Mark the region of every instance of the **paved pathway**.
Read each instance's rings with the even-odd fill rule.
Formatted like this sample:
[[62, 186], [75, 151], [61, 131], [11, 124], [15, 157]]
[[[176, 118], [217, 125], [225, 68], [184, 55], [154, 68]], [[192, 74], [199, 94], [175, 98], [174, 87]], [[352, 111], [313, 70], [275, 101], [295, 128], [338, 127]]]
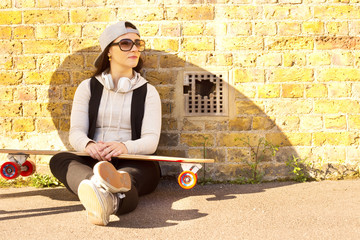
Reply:
[[12, 240], [27, 239], [65, 240], [76, 239], [142, 239], [282, 239], [360, 239], [360, 180], [344, 181], [332, 181], [301, 183], [266, 183], [255, 185], [200, 185], [191, 190], [182, 190], [174, 180], [163, 180], [155, 192], [142, 198], [138, 208], [133, 212], [118, 218], [112, 215], [110, 224], [105, 227], [95, 226], [87, 223], [84, 209], [75, 196], [71, 194], [64, 188], [45, 189], [27, 188], [20, 188], [0, 189], [0, 239]]

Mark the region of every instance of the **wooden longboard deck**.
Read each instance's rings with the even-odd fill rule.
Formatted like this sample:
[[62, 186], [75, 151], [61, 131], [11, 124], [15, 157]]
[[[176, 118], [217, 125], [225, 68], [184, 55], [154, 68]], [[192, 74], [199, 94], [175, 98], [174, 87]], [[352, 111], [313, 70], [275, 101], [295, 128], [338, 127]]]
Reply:
[[[135, 160], [156, 161], [170, 162], [187, 163], [214, 163], [214, 159], [196, 159], [192, 158], [170, 157], [166, 156], [144, 155], [139, 155], [123, 154], [119, 156], [116, 156], [121, 159]], [[61, 152], [68, 152], [68, 151], [46, 150], [28, 150], [8, 149], [0, 149], [0, 153], [5, 153], [15, 155], [54, 155]], [[71, 153], [82, 156], [88, 156], [88, 154], [84, 152], [69, 152]]]

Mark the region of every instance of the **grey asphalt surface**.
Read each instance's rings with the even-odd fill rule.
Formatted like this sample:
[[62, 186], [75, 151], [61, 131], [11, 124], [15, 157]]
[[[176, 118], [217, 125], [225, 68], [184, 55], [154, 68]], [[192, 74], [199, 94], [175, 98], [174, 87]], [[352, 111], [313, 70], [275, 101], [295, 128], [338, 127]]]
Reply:
[[50, 188], [46, 189], [28, 188], [18, 188], [0, 189], [0, 239], [63, 239], [205, 239], [360, 239], [360, 180], [328, 181], [303, 183], [283, 182], [265, 183], [254, 185], [232, 185], [228, 184], [198, 185], [192, 190], [184, 190], [179, 187], [175, 180], [162, 180], [158, 188], [155, 192], [140, 199], [140, 204], [134, 212], [120, 217], [112, 216], [109, 225], [105, 227], [92, 225], [86, 221], [85, 211], [76, 197], [63, 188]]

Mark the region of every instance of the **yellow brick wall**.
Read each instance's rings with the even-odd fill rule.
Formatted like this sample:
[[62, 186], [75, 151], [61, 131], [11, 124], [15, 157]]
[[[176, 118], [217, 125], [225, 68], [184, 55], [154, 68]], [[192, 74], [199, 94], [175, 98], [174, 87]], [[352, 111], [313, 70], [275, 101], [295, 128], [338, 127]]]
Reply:
[[[135, 23], [139, 28], [150, 50], [146, 52], [144, 76], [157, 87], [163, 101], [163, 129], [158, 154], [204, 157], [204, 143], [206, 148], [206, 157], [214, 157], [217, 163], [207, 169], [215, 179], [237, 179], [244, 166], [242, 159], [250, 159], [249, 149], [236, 139], [249, 137], [251, 143], [256, 144], [261, 137], [281, 146], [277, 157], [267, 159], [263, 167], [267, 179], [281, 178], [289, 175], [284, 162], [293, 155], [309, 161], [355, 166], [359, 165], [360, 93], [360, 4], [358, 0], [337, 1], [332, 0], [143, 0], [5, 0], [0, 3], [0, 91], [1, 107], [0, 116], [1, 148], [52, 149], [70, 149], [68, 141], [69, 119], [73, 94], [80, 81], [90, 76], [93, 70], [92, 63], [100, 49], [97, 39], [108, 23], [126, 19]], [[229, 94], [229, 115], [224, 117], [185, 117], [183, 111], [182, 87], [184, 71], [227, 72]]]

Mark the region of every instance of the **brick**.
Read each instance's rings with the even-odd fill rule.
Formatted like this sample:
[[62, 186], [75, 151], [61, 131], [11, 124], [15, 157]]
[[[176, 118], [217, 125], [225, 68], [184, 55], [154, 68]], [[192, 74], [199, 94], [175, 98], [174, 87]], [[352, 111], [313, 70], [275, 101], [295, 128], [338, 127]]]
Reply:
[[19, 57], [15, 57], [14, 60], [15, 69], [20, 70], [34, 70], [36, 67], [36, 62], [35, 57], [31, 56], [17, 56]]
[[232, 54], [224, 54], [218, 53], [220, 54], [214, 54], [210, 53], [208, 57], [208, 59], [206, 65], [221, 66], [232, 66], [233, 64], [233, 58]]
[[1, 28], [0, 26], [0, 39], [5, 39], [10, 40], [12, 36], [12, 32], [11, 27], [6, 26], [2, 26]]
[[226, 35], [227, 33], [227, 24], [222, 22], [214, 21], [210, 22], [208, 22], [205, 24], [205, 28], [203, 34], [207, 36], [213, 36]]
[[0, 69], [3, 70], [11, 70], [13, 66], [13, 58], [9, 56], [4, 56], [0, 58]]
[[360, 129], [360, 115], [350, 115], [349, 118], [349, 128], [353, 130], [353, 129], [357, 130]]
[[204, 121], [200, 121], [190, 120], [186, 118], [184, 118], [182, 124], [182, 131], [193, 131], [200, 132], [204, 130], [204, 125], [205, 125]]
[[245, 83], [243, 84], [237, 84], [234, 89], [235, 91], [235, 97], [236, 99], [240, 99], [255, 98], [257, 93], [257, 89], [256, 86], [249, 86], [249, 85]]
[[229, 120], [229, 130], [232, 131], [247, 131], [251, 130], [252, 124], [252, 118], [246, 117], [239, 117]]
[[35, 31], [36, 39], [54, 39], [58, 38], [59, 32], [59, 27], [57, 26], [37, 26]]
[[22, 104], [20, 103], [11, 103], [0, 102], [0, 109], [2, 109], [2, 111], [0, 111], [0, 117], [14, 117], [21, 116], [22, 112]]
[[205, 134], [187, 133], [184, 133], [180, 134], [180, 140], [181, 144], [184, 144], [190, 147], [200, 147], [204, 146], [205, 143], [207, 147], [208, 146], [214, 146], [214, 136], [211, 134]]
[[46, 55], [41, 55], [39, 56], [38, 56], [36, 61], [39, 69], [41, 71], [47, 72], [50, 71], [55, 71], [60, 65], [60, 56]]
[[202, 35], [204, 32], [205, 27], [203, 23], [186, 22], [188, 23], [184, 23], [182, 29], [182, 34], [185, 36], [191, 36]]
[[235, 133], [231, 132], [229, 133], [225, 132], [221, 132], [223, 133], [217, 133], [216, 140], [217, 138], [217, 146], [230, 147], [249, 147], [248, 143], [252, 146], [256, 146], [258, 144], [259, 140], [262, 136], [258, 134], [248, 133]]
[[185, 20], [189, 21], [196, 20], [213, 20], [214, 18], [214, 7], [212, 6], [184, 6], [180, 7], [170, 7], [166, 8], [166, 19], [171, 20], [181, 20], [179, 21]]
[[141, 34], [141, 36], [149, 37], [152, 36], [156, 36], [159, 32], [159, 28], [158, 24], [147, 23], [145, 24], [139, 24], [137, 27], [139, 30]]
[[1, 120], [0, 118], [0, 131], [3, 132], [10, 132], [11, 130], [11, 124], [10, 120], [6, 118], [2, 118]]
[[300, 20], [309, 19], [313, 16], [311, 12], [310, 7], [306, 6], [298, 5], [300, 6], [293, 6], [283, 5], [275, 6], [271, 5], [269, 6], [265, 6], [264, 9], [264, 13], [265, 19], [278, 20], [288, 19], [293, 20]]
[[1, 2], [0, 5], [0, 9], [2, 9], [11, 8], [12, 4], [12, 1], [10, 0], [5, 0]]
[[83, 26], [82, 31], [82, 37], [86, 38], [90, 38], [96, 36], [100, 36], [103, 31], [105, 30], [106, 26], [105, 24], [100, 24], [96, 23], [98, 24], [87, 24]]
[[277, 24], [278, 28], [278, 35], [281, 36], [286, 36], [297, 35], [301, 33], [301, 26], [299, 23], [295, 22], [280, 22]]
[[314, 39], [309, 37], [304, 37], [298, 36], [300, 37], [293, 37], [291, 36], [287, 37], [273, 37], [265, 40], [265, 49], [273, 51], [273, 50], [277, 51], [278, 50], [310, 50], [314, 49]]
[[59, 7], [60, 5], [60, 0], [37, 0], [37, 7], [40, 8], [56, 7]]
[[230, 25], [228, 31], [230, 35], [237, 36], [243, 35], [244, 36], [251, 35], [252, 33], [252, 26], [251, 22], [233, 22], [235, 23], [230, 23]]
[[68, 21], [68, 11], [64, 10], [27, 10], [23, 12], [24, 18], [24, 23], [29, 24], [54, 24], [59, 23], [57, 24], [67, 23]]
[[20, 72], [0, 72], [0, 85], [19, 85], [22, 81], [23, 74]]
[[272, 22], [264, 22], [258, 21], [260, 22], [255, 22], [255, 23], [253, 31], [255, 35], [266, 36], [272, 35], [276, 35], [277, 29], [276, 23]]
[[283, 84], [282, 87], [282, 97], [289, 98], [302, 98], [304, 95], [304, 86], [301, 84]]
[[19, 41], [11, 41], [3, 40], [5, 41], [0, 41], [0, 52], [3, 54], [21, 54], [22, 52], [22, 43]]
[[181, 27], [179, 23], [164, 23], [163, 25], [162, 23], [160, 30], [161, 28], [161, 35], [167, 37], [180, 37], [181, 33]]
[[212, 131], [227, 131], [228, 129], [228, 125], [229, 121], [223, 120], [225, 121], [213, 120], [215, 121], [209, 120], [207, 121], [205, 121], [205, 130]]
[[265, 81], [265, 74], [263, 70], [259, 70], [255, 69], [254, 70], [250, 69], [235, 69], [234, 72], [234, 83], [249, 83], [253, 82], [264, 83]]
[[174, 55], [173, 54], [169, 55], [161, 55], [160, 58], [160, 68], [169, 68], [180, 67], [184, 67], [185, 65], [185, 59], [182, 57], [178, 55]]
[[22, 12], [20, 11], [1, 11], [0, 14], [0, 25], [6, 25], [17, 24], [21, 24], [22, 18]]
[[323, 146], [327, 145], [338, 146], [349, 146], [351, 142], [350, 133], [346, 132], [318, 132], [314, 133], [314, 141], [313, 139], [314, 146]]
[[61, 6], [64, 7], [72, 7], [70, 8], [81, 7], [82, 5], [82, 1], [74, 0], [61, 0]]
[[283, 55], [283, 63], [284, 67], [302, 66], [305, 66], [306, 64], [306, 55], [303, 53], [290, 53], [284, 52]]
[[353, 50], [359, 50], [360, 48], [360, 37], [336, 36], [338, 37], [317, 37], [315, 40], [315, 45], [317, 50], [332, 50], [336, 49]]
[[84, 5], [88, 7], [92, 7], [105, 6], [106, 2], [106, 0], [85, 0], [84, 3]]
[[60, 28], [60, 37], [63, 38], [67, 39], [70, 38], [80, 38], [81, 36], [81, 25], [69, 24], [65, 25], [61, 25]]
[[15, 2], [15, 7], [18, 8], [28, 8], [35, 7], [35, 0], [18, 0], [16, 1]]
[[270, 130], [274, 128], [276, 126], [274, 120], [276, 119], [269, 117], [253, 117], [252, 129], [255, 130]]
[[164, 100], [169, 100], [174, 98], [174, 87], [170, 86], [158, 86], [157, 89], [159, 93], [161, 99]]
[[269, 133], [265, 135], [266, 140], [272, 143], [273, 145], [277, 145], [281, 147], [286, 146], [311, 146], [312, 142], [312, 134], [310, 133], [292, 133], [289, 132], [285, 133]]
[[237, 67], [255, 67], [256, 65], [256, 63], [257, 55], [253, 53], [248, 53], [244, 54], [238, 53], [233, 53], [234, 59], [234, 65]]
[[[349, 35], [349, 30], [348, 23], [346, 22], [327, 22], [326, 24], [327, 34], [332, 35]], [[350, 25], [351, 27], [351, 22]], [[355, 33], [354, 35], [356, 35]]]
[[263, 67], [270, 67], [270, 66], [274, 67], [281, 66], [282, 61], [282, 57], [280, 53], [265, 53], [263, 54], [259, 54], [258, 58], [257, 56], [257, 61], [256, 61], [258, 66]]
[[251, 37], [217, 37], [216, 40], [216, 50], [220, 51], [224, 51], [245, 50], [263, 50], [263, 42], [262, 38], [249, 36]]
[[153, 40], [153, 49], [161, 51], [172, 52], [177, 52], [179, 49], [179, 40], [177, 39], [161, 39], [157, 38]]
[[275, 120], [276, 126], [278, 128], [282, 131], [299, 131], [300, 119], [298, 116], [277, 116]]
[[335, 19], [343, 19], [348, 20], [353, 19], [357, 19], [360, 14], [360, 10], [358, 6], [348, 5], [332, 5], [334, 6], [329, 5], [331, 6], [314, 6], [314, 17], [320, 19], [328, 20]]
[[258, 87], [258, 97], [261, 98], [279, 98], [280, 96], [280, 88], [281, 88], [279, 84], [266, 84]]
[[14, 100], [17, 101], [17, 100], [21, 101], [25, 101], [36, 100], [36, 88], [27, 86], [25, 87], [18, 87], [14, 92]]
[[156, 86], [158, 85], [169, 84], [175, 84], [176, 80], [176, 75], [171, 71], [161, 71], [155, 70], [157, 71], [147, 71], [145, 77], [150, 83]]
[[216, 19], [250, 19], [248, 20], [257, 19], [261, 19], [262, 16], [260, 7], [247, 5], [233, 5], [231, 6], [217, 7], [215, 11], [216, 11]]
[[306, 85], [305, 90], [305, 96], [308, 98], [323, 98], [328, 96], [328, 92], [327, 85], [323, 84], [308, 84], [310, 85]]
[[29, 54], [33, 54], [52, 53], [68, 53], [69, 51], [69, 42], [65, 40], [39, 40], [37, 41], [28, 41], [24, 42], [24, 53]]
[[35, 122], [36, 131], [39, 133], [49, 133], [55, 131], [59, 130], [58, 121], [55, 121], [55, 122], [50, 118], [37, 118]]
[[352, 52], [343, 52], [337, 53], [338, 52], [334, 53], [332, 57], [332, 61], [333, 65], [348, 66], [353, 66], [354, 62], [354, 54], [353, 56]]
[[340, 129], [346, 130], [347, 128], [347, 122], [346, 117], [345, 115], [341, 115], [339, 116], [325, 116], [324, 121], [326, 130], [327, 129], [335, 129], [342, 130]]
[[302, 68], [279, 68], [270, 72], [269, 81], [272, 82], [311, 82], [314, 80], [313, 77], [313, 71], [312, 69]]
[[263, 102], [258, 101], [258, 102], [244, 100], [242, 101], [237, 101], [235, 102], [236, 110], [237, 113], [247, 115], [257, 115], [263, 113], [265, 107], [263, 106]]
[[322, 22], [314, 21], [310, 21], [308, 22], [304, 22], [302, 25], [302, 31], [307, 35], [319, 35], [324, 33], [324, 23]]
[[[140, 19], [145, 22], [152, 21], [159, 21], [164, 20], [164, 8], [162, 7], [141, 8], [137, 7], [134, 7], [132, 8], [121, 8], [120, 12], [119, 13], [123, 19], [128, 19], [126, 20], [133, 21], [131, 20], [137, 21]], [[115, 20], [116, 19], [112, 20], [115, 21]]]
[[211, 51], [215, 50], [215, 40], [214, 38], [206, 37], [196, 37], [192, 38], [188, 37], [190, 38], [184, 38], [182, 44], [181, 43], [182, 51]]
[[70, 77], [68, 72], [27, 72], [24, 77], [25, 81], [26, 84], [43, 85], [54, 85], [69, 84], [70, 82]]
[[274, 115], [289, 115], [304, 114], [308, 114], [312, 112], [313, 108], [313, 103], [311, 100], [295, 99], [284, 99], [279, 102], [279, 101], [268, 102], [266, 108], [267, 109], [266, 114], [273, 116]]
[[321, 130], [323, 127], [323, 118], [322, 116], [314, 115], [308, 114], [310, 115], [304, 115], [300, 117], [300, 130], [311, 131]]
[[329, 97], [332, 98], [338, 98], [347, 97], [351, 97], [351, 90], [352, 90], [350, 85], [346, 83], [333, 82], [328, 85]]
[[34, 39], [35, 37], [35, 31], [34, 27], [28, 26], [19, 26], [14, 28], [14, 39]]
[[0, 100], [3, 101], [12, 101], [13, 99], [13, 88], [2, 87], [1, 89], [0, 87]]
[[323, 69], [319, 70], [318, 74], [317, 79], [320, 82], [339, 81], [360, 81], [360, 69], [350, 68], [331, 68], [327, 69]]
[[[360, 21], [352, 21], [350, 22], [349, 23], [349, 35], [353, 36], [358, 35], [360, 34]], [[346, 24], [347, 27], [348, 22], [343, 23]]]
[[315, 113], [331, 113], [335, 114], [344, 113], [358, 113], [360, 110], [360, 105], [358, 101], [354, 100], [350, 100], [344, 99], [346, 100], [316, 100], [314, 103], [314, 109]]
[[70, 18], [72, 23], [95, 22], [111, 22], [116, 20], [116, 14], [114, 10], [115, 9], [101, 8], [88, 8], [86, 9], [81, 9], [71, 10], [70, 13]]
[[319, 66], [330, 65], [331, 63], [331, 55], [327, 52], [313, 52], [308, 55], [308, 64], [314, 66]]
[[90, 52], [100, 52], [100, 48], [99, 44], [98, 39], [75, 39], [71, 41], [71, 48], [73, 52], [76, 51], [80, 51], [85, 52], [83, 51]]
[[242, 163], [245, 159], [249, 159], [250, 157], [250, 150], [248, 149], [229, 149], [228, 151], [228, 155], [229, 157], [228, 162]]
[[14, 119], [13, 122], [13, 130], [16, 132], [31, 132], [35, 130], [34, 119], [30, 118], [21, 118], [19, 119]]

